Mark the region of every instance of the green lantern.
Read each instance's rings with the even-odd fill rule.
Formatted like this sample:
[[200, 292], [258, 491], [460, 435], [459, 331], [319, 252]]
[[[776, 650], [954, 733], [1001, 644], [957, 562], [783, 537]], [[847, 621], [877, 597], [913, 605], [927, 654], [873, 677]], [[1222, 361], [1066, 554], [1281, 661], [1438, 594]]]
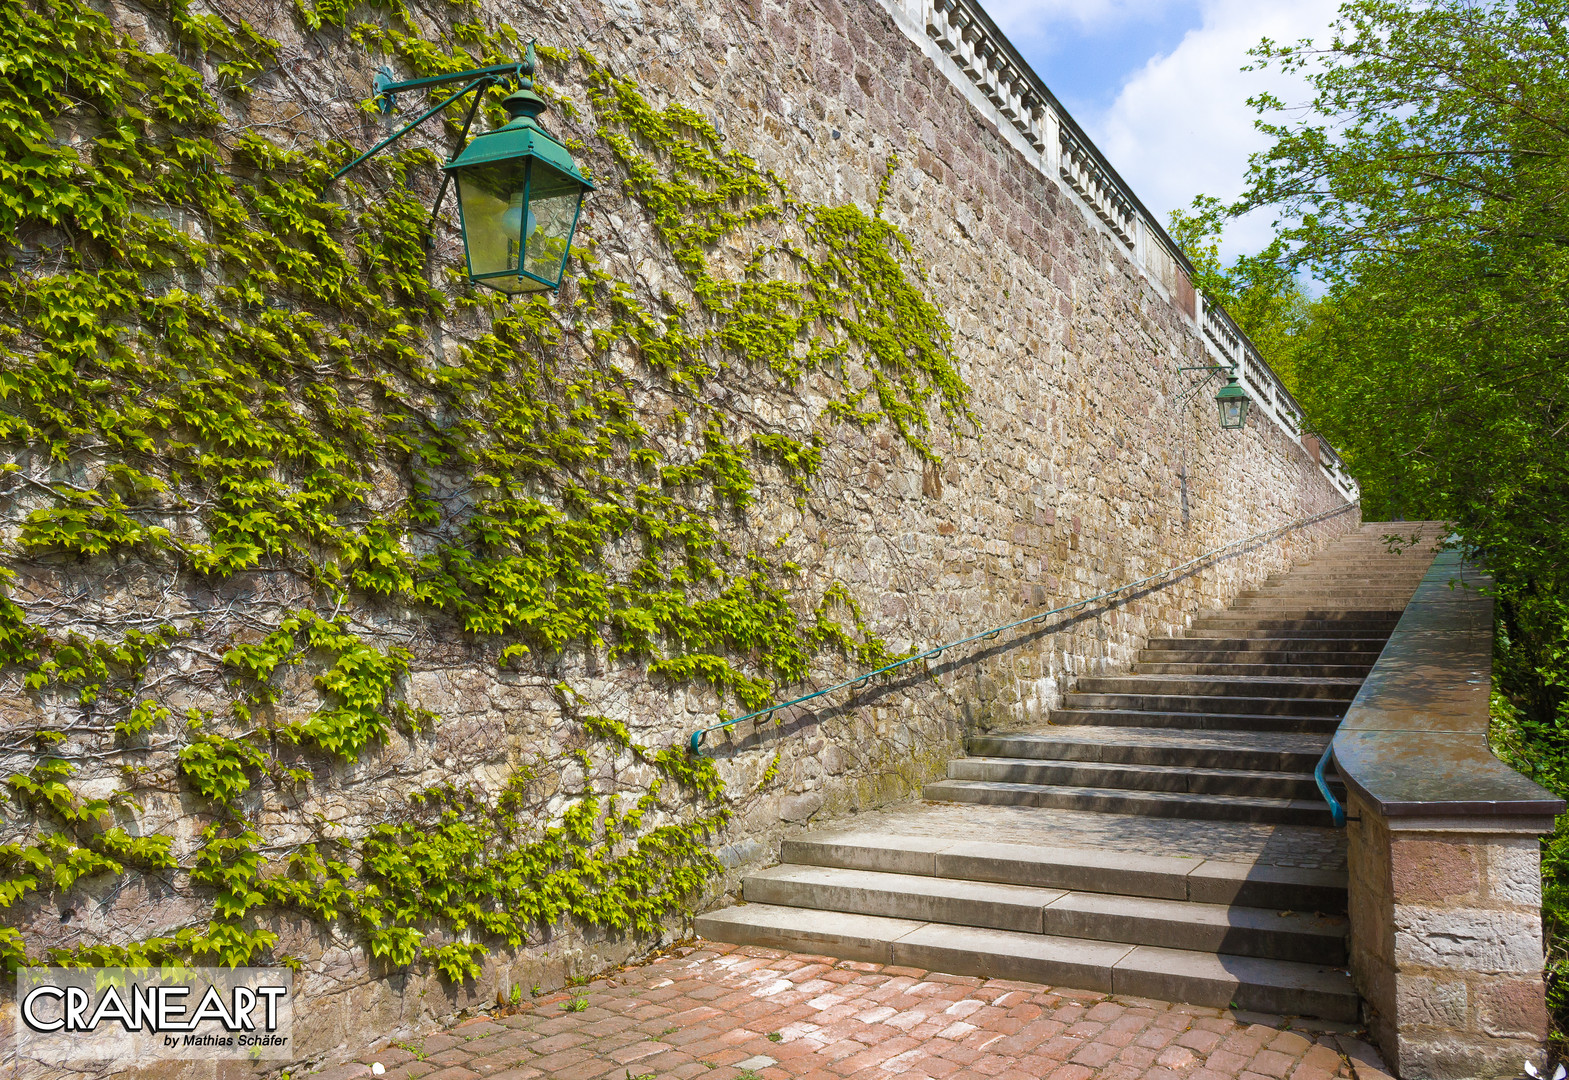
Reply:
[[[374, 80], [374, 98], [381, 113], [392, 114], [398, 94], [458, 83], [467, 84], [338, 170], [332, 178], [338, 179], [464, 97], [475, 94], [462, 130], [466, 138], [486, 90], [499, 84], [518, 87], [502, 102], [509, 122], [472, 140], [444, 167], [445, 175], [431, 213], [431, 229], [435, 227], [448, 182], [456, 180], [466, 258], [471, 280], [513, 295], [559, 288], [584, 196], [595, 188], [580, 172], [564, 145], [537, 123], [547, 104], [534, 90], [535, 48], [531, 40], [522, 61], [397, 82], [389, 67], [380, 68]], [[427, 233], [426, 249], [434, 243]]]
[[1251, 400], [1239, 384], [1234, 369], [1229, 375], [1227, 384], [1217, 392], [1216, 397], [1220, 418], [1220, 424], [1223, 429], [1242, 429], [1246, 424]]
[[470, 278], [477, 283], [512, 294], [559, 288], [584, 196], [595, 187], [581, 175], [566, 148], [537, 123], [546, 105], [526, 79], [522, 87], [502, 101], [510, 119], [505, 125], [476, 137], [444, 168], [456, 182], [462, 229]]

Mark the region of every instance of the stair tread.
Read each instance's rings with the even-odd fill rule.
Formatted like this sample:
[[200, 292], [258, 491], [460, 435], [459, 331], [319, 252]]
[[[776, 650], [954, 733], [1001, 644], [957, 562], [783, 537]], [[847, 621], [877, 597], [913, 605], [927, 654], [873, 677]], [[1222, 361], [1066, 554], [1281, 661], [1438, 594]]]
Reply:
[[1220, 661], [1176, 662], [1142, 660], [1135, 662], [1133, 673], [1172, 676], [1252, 675], [1295, 676], [1318, 674], [1333, 676], [1346, 676], [1353, 672], [1371, 671], [1371, 664], [1332, 664], [1310, 665], [1280, 664], [1231, 664]]
[[[1329, 685], [1353, 688], [1361, 687], [1362, 679], [1353, 677], [1220, 676], [1201, 676], [1189, 681], [1224, 683], [1229, 685], [1252, 686], [1275, 683], [1294, 685]], [[1129, 681], [1137, 683], [1173, 681], [1171, 676], [1129, 673], [1124, 674], [1087, 677], [1095, 681]]]
[[1016, 733], [994, 734], [973, 737], [1005, 744], [1016, 744], [1022, 747], [1044, 743], [1087, 742], [1127, 745], [1170, 746], [1188, 748], [1238, 749], [1321, 753], [1329, 741], [1329, 736], [1302, 733], [1188, 730], [1162, 728], [1112, 727], [1094, 725], [1078, 725]]
[[1175, 730], [1182, 730], [1184, 724], [1196, 729], [1218, 730], [1267, 731], [1289, 724], [1299, 728], [1305, 726], [1331, 732], [1341, 722], [1339, 717], [1307, 714], [1220, 712], [1189, 713], [1174, 709], [1132, 709], [1104, 706], [1077, 708], [1070, 704], [1051, 711], [1049, 721], [1054, 727], [1093, 727], [1108, 726], [1105, 722], [1087, 718], [1104, 716], [1127, 721], [1110, 726], [1156, 726], [1149, 721], [1156, 716], [1173, 722], [1166, 725]]
[[1243, 1007], [1257, 1008], [1272, 1000], [1311, 1003], [1314, 1012], [1354, 1018], [1357, 1000], [1348, 972], [1332, 966], [1036, 934], [762, 904], [744, 904], [699, 916], [696, 928], [699, 935], [731, 941], [780, 941], [791, 947], [809, 945], [840, 956], [852, 949], [863, 958], [961, 974], [987, 974], [1074, 986], [1102, 992], [1161, 997], [1223, 1007], [1234, 1000]]
[[1344, 937], [1347, 919], [1343, 916], [1106, 893], [800, 864], [785, 863], [748, 875], [745, 881], [805, 883], [850, 891], [884, 892], [903, 896], [928, 896], [1063, 909], [1087, 909], [1109, 914], [1219, 927], [1278, 930], [1331, 938]]
[[1289, 781], [1300, 781], [1306, 773], [1298, 771], [1231, 769], [1219, 767], [1173, 766], [1154, 764], [1107, 762], [1090, 762], [1068, 759], [1063, 760], [989, 756], [972, 754], [957, 760], [985, 765], [1054, 766], [1069, 767], [1110, 772], [1149, 773], [1162, 773], [1179, 772], [1186, 775], [1214, 778], [1259, 779], [1275, 779]]
[[943, 779], [926, 786], [927, 793], [937, 789], [988, 789], [1001, 791], [1073, 793], [1082, 796], [1116, 799], [1143, 799], [1177, 804], [1199, 802], [1266, 808], [1297, 809], [1305, 811], [1326, 811], [1323, 801], [1284, 799], [1256, 796], [1154, 791], [1114, 788], [1099, 788], [1071, 785], [1040, 785], [1011, 782]]
[[[1276, 697], [1268, 695], [1208, 695], [1159, 692], [1126, 692], [1110, 690], [1073, 690], [1064, 695], [1065, 699], [1100, 698], [1129, 698], [1147, 700], [1177, 700], [1193, 702], [1202, 706], [1216, 703], [1275, 702], [1306, 705], [1310, 703], [1318, 707], [1328, 704], [1349, 703], [1355, 695], [1342, 698]], [[1307, 711], [1303, 715], [1321, 715], [1316, 711]], [[1195, 712], [1201, 715], [1208, 710], [1201, 708]], [[1234, 709], [1222, 709], [1223, 712], [1234, 712]]]
[[[1200, 845], [1184, 826], [1179, 836], [1169, 819], [1140, 819], [1082, 811], [937, 803], [866, 815], [867, 821], [786, 840], [780, 856], [790, 862], [938, 876], [940, 868], [981, 864], [1009, 869], [1011, 883], [1041, 885], [1049, 871], [1055, 884], [1080, 871], [1111, 871], [1124, 878], [1132, 874], [1155, 884], [1136, 894], [1178, 899], [1202, 899], [1200, 883], [1218, 880], [1286, 883], [1294, 887], [1344, 891], [1348, 880], [1342, 857], [1335, 865], [1283, 865], [1263, 857], [1270, 845], [1253, 843], [1260, 839], [1280, 840], [1299, 857], [1318, 839], [1332, 840], [1335, 850], [1343, 846], [1343, 832], [1316, 826], [1255, 827], [1217, 821], [1208, 827]], [[1134, 826], [1145, 842], [1130, 845], [1122, 835]], [[1242, 841], [1253, 854], [1239, 854]], [[1051, 836], [1051, 845], [1039, 842], [1042, 835]], [[1229, 846], [1231, 854], [1214, 854]], [[944, 868], [941, 876], [956, 876]]]

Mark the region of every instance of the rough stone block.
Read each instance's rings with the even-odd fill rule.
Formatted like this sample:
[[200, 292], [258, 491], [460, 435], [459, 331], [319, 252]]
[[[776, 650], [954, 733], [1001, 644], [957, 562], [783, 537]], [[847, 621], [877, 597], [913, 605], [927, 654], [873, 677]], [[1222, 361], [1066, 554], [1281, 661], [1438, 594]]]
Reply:
[[1400, 1077], [1424, 1080], [1498, 1080], [1521, 1076], [1523, 1063], [1540, 1049], [1536, 1043], [1462, 1036], [1446, 1033], [1435, 1038], [1401, 1037], [1396, 1070]]
[[1467, 1023], [1469, 998], [1466, 982], [1458, 977], [1448, 979], [1423, 976], [1397, 975], [1395, 979], [1396, 987], [1396, 1012], [1400, 1026], [1425, 1025], [1439, 1027], [1463, 1028]]
[[1409, 966], [1485, 972], [1540, 972], [1543, 961], [1540, 919], [1527, 913], [1466, 908], [1427, 908], [1399, 904], [1394, 912], [1396, 962], [1402, 967]]
[[1390, 871], [1394, 893], [1405, 903], [1441, 902], [1474, 896], [1482, 888], [1478, 853], [1474, 845], [1463, 840], [1399, 839], [1390, 848]]
[[1543, 984], [1540, 978], [1530, 979], [1490, 979], [1477, 990], [1481, 1026], [1489, 1035], [1521, 1038], [1540, 1039], [1546, 1037], [1548, 1021]]
[[1533, 837], [1494, 838], [1487, 846], [1487, 895], [1492, 901], [1535, 908], [1541, 904], [1541, 876], [1539, 842]]

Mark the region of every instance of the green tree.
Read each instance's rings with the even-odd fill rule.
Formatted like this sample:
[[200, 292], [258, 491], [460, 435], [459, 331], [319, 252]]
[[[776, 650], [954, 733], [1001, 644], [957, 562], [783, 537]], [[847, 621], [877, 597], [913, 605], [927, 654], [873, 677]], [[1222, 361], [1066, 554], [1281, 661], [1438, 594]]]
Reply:
[[1202, 195], [1195, 198], [1189, 211], [1175, 209], [1169, 215], [1169, 233], [1183, 249], [1195, 269], [1194, 284], [1229, 313], [1292, 392], [1297, 392], [1297, 354], [1311, 339], [1321, 303], [1310, 299], [1274, 245], [1256, 255], [1241, 255], [1228, 267], [1221, 261], [1220, 242], [1229, 209], [1214, 196]]
[[[1569, 527], [1569, 206], [1569, 2], [1558, 0], [1351, 0], [1343, 6], [1326, 45], [1263, 43], [1254, 53], [1259, 66], [1304, 74], [1314, 94], [1305, 109], [1290, 111], [1270, 94], [1253, 99], [1274, 145], [1252, 159], [1249, 190], [1234, 212], [1272, 205], [1279, 213], [1276, 255], [1288, 269], [1307, 268], [1329, 288], [1311, 348], [1298, 350], [1296, 375], [1312, 421], [1345, 455], [1363, 485], [1366, 517], [1437, 517], [1452, 521], [1465, 546], [1484, 555], [1496, 578], [1499, 605], [1496, 714], [1505, 756], [1563, 794], [1569, 787], [1569, 604], [1565, 597]], [[1550, 976], [1565, 962], [1562, 866], [1569, 866], [1563, 825], [1547, 852], [1549, 933], [1555, 937]], [[1569, 1012], [1569, 979], [1554, 978], [1555, 1007]]]

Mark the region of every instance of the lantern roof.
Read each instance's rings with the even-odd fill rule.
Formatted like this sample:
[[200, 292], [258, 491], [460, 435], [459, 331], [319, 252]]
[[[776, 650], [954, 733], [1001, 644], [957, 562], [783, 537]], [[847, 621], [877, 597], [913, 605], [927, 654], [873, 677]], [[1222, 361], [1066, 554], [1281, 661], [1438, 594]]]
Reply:
[[567, 149], [538, 123], [537, 117], [547, 106], [525, 79], [525, 86], [504, 99], [503, 106], [512, 117], [507, 124], [476, 136], [444, 169], [450, 172], [463, 170], [475, 166], [531, 157], [572, 178], [589, 190], [594, 190], [595, 186], [581, 174]]
[[1246, 392], [1238, 383], [1236, 375], [1232, 372], [1226, 385], [1217, 391], [1216, 399], [1220, 400], [1232, 398], [1248, 398]]

